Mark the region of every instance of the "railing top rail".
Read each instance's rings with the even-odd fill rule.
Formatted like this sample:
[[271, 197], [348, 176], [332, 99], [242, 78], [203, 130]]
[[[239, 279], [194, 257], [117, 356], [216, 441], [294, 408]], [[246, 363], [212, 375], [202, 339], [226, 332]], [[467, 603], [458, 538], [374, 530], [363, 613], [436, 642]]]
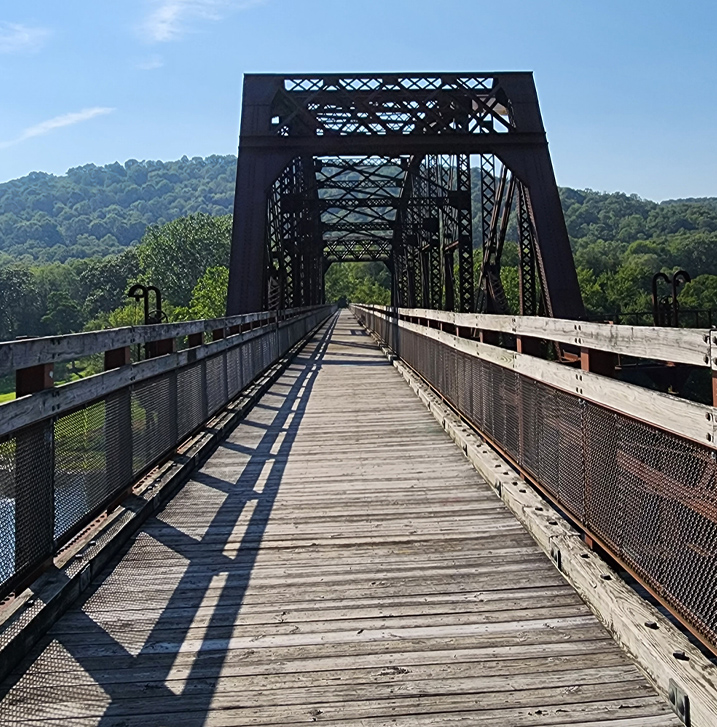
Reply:
[[[419, 322], [407, 320], [408, 316], [389, 316], [390, 309], [384, 307], [354, 306], [384, 321], [394, 321], [399, 329], [417, 333], [468, 355], [514, 371], [521, 375], [622, 414], [632, 419], [646, 423], [694, 442], [714, 448], [717, 441], [717, 420], [714, 407], [643, 387], [586, 370], [581, 370], [553, 361], [464, 337], [426, 325], [425, 319]], [[403, 314], [406, 309], [397, 309]], [[414, 311], [412, 317], [419, 311]]]
[[717, 347], [717, 332], [710, 329], [680, 328], [623, 325], [540, 317], [485, 314], [458, 313], [447, 311], [411, 308], [391, 308], [387, 306], [367, 305], [357, 305], [368, 310], [397, 314], [403, 317], [417, 318], [467, 328], [498, 332], [553, 341], [589, 349], [600, 350], [632, 357], [707, 367], [717, 367], [713, 360], [712, 347]]
[[[106, 371], [58, 386], [53, 387], [0, 404], [0, 438], [32, 424], [88, 404], [118, 390], [209, 357], [263, 335], [269, 330], [274, 330], [273, 326], [264, 325], [242, 333], [237, 333], [197, 347], [174, 352]], [[303, 318], [309, 317], [313, 312], [330, 306], [314, 306], [301, 309], [292, 309], [290, 316], [285, 316], [286, 320], [279, 323], [279, 329]], [[234, 321], [238, 316], [226, 319], [213, 319], [212, 323], [229, 320]], [[260, 314], [248, 314], [255, 317]]]
[[278, 315], [282, 319], [291, 318], [313, 308], [296, 308], [279, 311], [264, 311], [227, 317], [172, 323], [132, 326], [64, 335], [22, 339], [0, 343], [0, 377], [17, 370], [39, 365], [67, 361], [128, 346], [218, 330], [224, 330], [251, 323], [262, 323]]

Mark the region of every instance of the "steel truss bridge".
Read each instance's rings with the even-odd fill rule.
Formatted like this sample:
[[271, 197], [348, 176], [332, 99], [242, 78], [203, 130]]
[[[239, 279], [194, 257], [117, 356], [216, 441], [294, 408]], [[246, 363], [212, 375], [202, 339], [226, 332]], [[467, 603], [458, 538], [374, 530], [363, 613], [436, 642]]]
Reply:
[[[14, 377], [17, 398], [0, 407], [0, 724], [87, 727], [289, 725], [318, 722], [346, 727], [426, 727], [462, 725], [513, 727], [715, 727], [717, 720], [717, 336], [714, 330], [586, 323], [530, 73], [370, 76], [248, 76], [245, 83], [228, 317], [148, 325], [0, 343], [0, 377]], [[340, 311], [322, 300], [326, 266], [345, 260], [382, 260], [393, 275], [393, 306], [353, 304]], [[500, 283], [501, 250], [511, 218], [517, 221], [521, 262], [521, 315], [506, 314]], [[658, 372], [666, 382], [692, 378], [705, 396], [700, 401], [626, 377], [633, 370]], [[61, 385], [53, 379], [59, 364], [93, 356], [100, 374]], [[470, 158], [479, 156], [480, 200], [470, 199]], [[476, 216], [481, 240], [470, 238]]]
[[[490, 74], [245, 76], [228, 312], [233, 314], [257, 310], [316, 304], [322, 301], [324, 273], [333, 262], [378, 261], [387, 264], [392, 276], [392, 303], [397, 306], [508, 313], [500, 278], [500, 260], [512, 211], [518, 223], [521, 314], [582, 317], [582, 302], [531, 73]], [[471, 158], [478, 166], [480, 197], [471, 197]], [[481, 248], [479, 280], [474, 285], [474, 246]], [[473, 216], [479, 220], [480, 238], [473, 240]]]

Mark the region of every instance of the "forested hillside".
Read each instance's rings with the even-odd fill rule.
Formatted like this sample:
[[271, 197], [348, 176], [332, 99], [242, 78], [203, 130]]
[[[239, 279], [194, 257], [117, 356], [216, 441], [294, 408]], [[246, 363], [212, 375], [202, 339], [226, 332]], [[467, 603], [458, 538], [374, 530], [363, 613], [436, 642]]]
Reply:
[[[226, 283], [236, 157], [227, 155], [170, 162], [134, 161], [103, 166], [87, 165], [70, 170], [64, 177], [38, 173], [0, 185], [0, 341], [20, 335], [45, 335], [134, 322], [138, 311], [125, 303], [128, 283], [141, 280], [159, 285], [165, 293], [168, 313], [174, 318], [221, 314]], [[565, 188], [560, 191], [586, 306], [593, 317], [649, 308], [650, 279], [658, 270], [686, 269], [694, 278], [681, 295], [683, 307], [717, 309], [717, 198], [673, 200], [660, 204], [622, 193], [609, 194]], [[331, 267], [326, 280], [329, 297], [382, 302], [389, 300], [389, 278], [382, 264], [349, 264]], [[516, 229], [513, 221], [504, 253], [502, 274], [509, 301], [517, 308], [517, 260]], [[480, 240], [478, 215], [474, 220], [474, 239]]]
[[186, 215], [197, 213], [220, 215], [232, 212], [236, 156], [186, 157], [172, 162], [128, 160], [125, 164], [116, 163], [100, 167], [90, 164], [70, 169], [63, 177], [38, 172], [0, 185], [0, 261], [21, 258], [42, 262], [63, 262], [72, 258], [86, 258], [116, 253], [139, 242], [149, 224], [161, 224]]

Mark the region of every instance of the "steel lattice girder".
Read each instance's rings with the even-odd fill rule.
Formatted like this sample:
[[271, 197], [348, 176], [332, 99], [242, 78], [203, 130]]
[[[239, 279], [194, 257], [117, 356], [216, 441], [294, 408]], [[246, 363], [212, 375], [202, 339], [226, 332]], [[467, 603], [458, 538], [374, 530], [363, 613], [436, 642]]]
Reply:
[[[282, 303], [304, 301], [322, 292], [327, 260], [381, 259], [388, 263], [394, 277], [394, 300], [467, 310], [473, 307], [470, 229], [470, 208], [446, 209], [447, 192], [470, 191], [470, 155], [499, 159], [524, 187], [533, 222], [535, 258], [549, 315], [581, 317], [582, 302], [531, 73], [487, 73], [483, 74], [249, 75], [245, 75], [228, 300], [229, 314], [257, 310], [266, 303], [271, 280], [282, 285]], [[491, 231], [484, 226], [490, 208], [491, 177], [484, 175], [486, 188], [482, 191], [484, 244]], [[279, 181], [292, 168], [291, 183]], [[458, 276], [453, 274], [457, 254]]]

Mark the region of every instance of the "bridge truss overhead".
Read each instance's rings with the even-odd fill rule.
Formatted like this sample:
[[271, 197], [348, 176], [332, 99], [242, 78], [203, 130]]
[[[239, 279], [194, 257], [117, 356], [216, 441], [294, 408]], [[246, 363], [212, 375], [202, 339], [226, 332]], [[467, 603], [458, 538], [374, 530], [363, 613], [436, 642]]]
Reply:
[[[323, 276], [332, 262], [379, 261], [386, 264], [392, 274], [392, 302], [396, 305], [462, 311], [508, 312], [500, 274], [501, 255], [512, 215], [516, 215], [520, 258], [521, 313], [534, 314], [540, 308], [550, 316], [581, 317], [582, 302], [531, 73], [486, 74], [245, 76], [237, 178], [228, 306], [229, 314], [313, 304], [323, 301]], [[471, 199], [471, 163], [480, 175], [478, 200]], [[474, 266], [480, 271], [475, 284]]]

